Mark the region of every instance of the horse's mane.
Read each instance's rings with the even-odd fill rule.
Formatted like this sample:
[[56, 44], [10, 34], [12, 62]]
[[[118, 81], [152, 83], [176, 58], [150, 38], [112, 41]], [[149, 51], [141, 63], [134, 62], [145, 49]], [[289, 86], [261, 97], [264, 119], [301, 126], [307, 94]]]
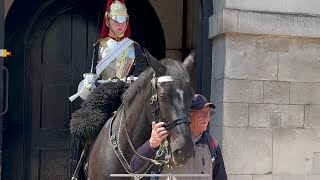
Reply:
[[[165, 76], [171, 76], [176, 83], [178, 87], [185, 87], [190, 80], [190, 79], [189, 75], [181, 62], [167, 58], [166, 58], [159, 61], [161, 64], [165, 66], [166, 70]], [[126, 104], [130, 103], [133, 99], [141, 90], [145, 88], [150, 81], [152, 77], [154, 72], [153, 68], [149, 67], [144, 72], [140, 74], [139, 78], [135, 81], [123, 95], [122, 97], [123, 99], [123, 103]]]

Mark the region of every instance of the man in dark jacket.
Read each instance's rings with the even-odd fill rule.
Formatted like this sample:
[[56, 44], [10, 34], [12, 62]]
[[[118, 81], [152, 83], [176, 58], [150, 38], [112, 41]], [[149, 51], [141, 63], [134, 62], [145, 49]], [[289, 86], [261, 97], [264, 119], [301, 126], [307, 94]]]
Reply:
[[[196, 94], [192, 102], [190, 110], [190, 122], [191, 132], [194, 138], [194, 156], [189, 159], [185, 165], [178, 167], [171, 167], [165, 166], [161, 168], [161, 174], [172, 174], [171, 179], [190, 179], [197, 180], [195, 179], [208, 180], [227, 180], [227, 178], [220, 146], [216, 144], [213, 138], [209, 133], [205, 132], [210, 121], [210, 117], [214, 114], [213, 110], [216, 106], [212, 103], [209, 103], [205, 97], [199, 94]], [[159, 147], [162, 142], [168, 135], [167, 130], [163, 127], [164, 123], [162, 122], [157, 123], [153, 122], [152, 125], [152, 131], [150, 139], [145, 143], [138, 149], [138, 153], [143, 156], [150, 158], [154, 158], [158, 147]], [[137, 156], [135, 154], [131, 160], [131, 167], [134, 172], [139, 171], [142, 167], [146, 167], [145, 164], [148, 163]], [[174, 174], [196, 174], [192, 177], [174, 177]], [[208, 174], [209, 176], [205, 177], [195, 176], [198, 174]], [[158, 179], [166, 179], [166, 177], [161, 177]]]

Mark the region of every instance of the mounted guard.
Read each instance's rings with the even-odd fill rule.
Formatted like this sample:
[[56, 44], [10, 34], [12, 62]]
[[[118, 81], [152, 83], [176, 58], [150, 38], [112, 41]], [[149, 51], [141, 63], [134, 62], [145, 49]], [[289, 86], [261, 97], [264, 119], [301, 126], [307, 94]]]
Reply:
[[[129, 16], [124, 1], [114, 0], [116, 1], [109, 0], [107, 5], [101, 33], [101, 38], [94, 45], [93, 56], [91, 62], [91, 66], [90, 73], [84, 74], [84, 80], [80, 82], [78, 89], [78, 93], [69, 98], [71, 102], [79, 96], [85, 100], [90, 93], [95, 89], [95, 83], [102, 84], [100, 83], [108, 82], [113, 78], [125, 80], [130, 76], [138, 77], [147, 67], [147, 63], [140, 45], [130, 38]], [[99, 76], [101, 80], [97, 80]]]
[[[77, 93], [68, 99], [72, 101], [79, 97], [85, 100], [77, 111], [72, 114], [72, 118], [70, 122], [71, 140], [69, 159], [69, 177], [76, 177], [79, 170], [79, 159], [82, 160], [85, 152], [89, 145], [94, 139], [100, 131], [105, 122], [112, 116], [114, 111], [118, 109], [121, 103], [121, 96], [126, 91], [129, 86], [127, 82], [131, 82], [136, 79], [147, 67], [147, 62], [140, 45], [130, 38], [129, 16], [123, 0], [108, 0], [106, 8], [104, 20], [102, 24], [101, 38], [93, 44], [93, 55], [87, 73], [83, 74], [84, 80], [79, 83]], [[83, 150], [80, 158], [80, 153], [83, 148]]]

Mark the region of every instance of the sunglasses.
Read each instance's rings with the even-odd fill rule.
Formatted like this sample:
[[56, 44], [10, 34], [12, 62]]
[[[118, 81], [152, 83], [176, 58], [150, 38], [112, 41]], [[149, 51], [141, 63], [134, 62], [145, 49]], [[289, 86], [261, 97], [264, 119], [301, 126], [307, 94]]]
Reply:
[[195, 110], [190, 110], [190, 112], [197, 113], [198, 116], [206, 117], [210, 117], [214, 115], [214, 111], [211, 110], [207, 111]]

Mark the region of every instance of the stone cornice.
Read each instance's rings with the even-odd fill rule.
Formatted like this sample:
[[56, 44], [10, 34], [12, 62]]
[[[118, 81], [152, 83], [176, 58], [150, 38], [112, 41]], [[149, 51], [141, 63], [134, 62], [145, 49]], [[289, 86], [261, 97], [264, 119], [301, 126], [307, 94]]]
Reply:
[[218, 37], [224, 34], [237, 34], [235, 33], [244, 34], [260, 35], [273, 36], [293, 37], [308, 38], [320, 38], [320, 16], [316, 15], [297, 14], [287, 13], [277, 13], [250, 11], [245, 11], [230, 9], [224, 9], [210, 17], [209, 22], [209, 39], [213, 39]]

